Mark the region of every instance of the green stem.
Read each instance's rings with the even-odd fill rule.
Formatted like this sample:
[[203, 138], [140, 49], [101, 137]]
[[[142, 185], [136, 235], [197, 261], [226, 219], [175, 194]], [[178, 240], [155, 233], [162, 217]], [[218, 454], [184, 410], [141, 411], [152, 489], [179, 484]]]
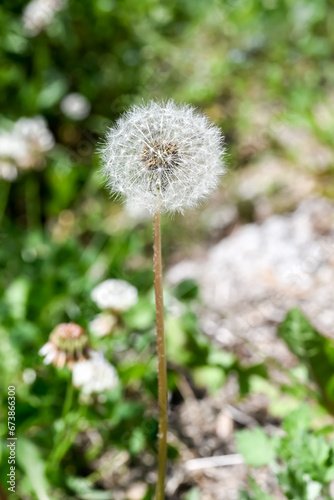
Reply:
[[51, 470], [58, 467], [60, 461], [66, 452], [68, 448], [71, 444], [71, 440], [68, 439], [70, 433], [71, 435], [74, 428], [68, 427], [66, 422], [66, 418], [71, 408], [73, 400], [73, 391], [74, 393], [71, 377], [70, 377], [67, 384], [66, 393], [63, 406], [61, 415], [61, 419], [63, 423], [63, 428], [56, 434], [53, 448], [49, 456], [49, 469]]
[[40, 191], [39, 180], [37, 176], [36, 172], [29, 172], [26, 177], [26, 211], [28, 227], [33, 228], [41, 226], [41, 210]]
[[70, 378], [67, 384], [67, 386], [65, 398], [63, 406], [61, 418], [63, 418], [64, 419], [69, 412], [71, 408], [73, 400], [73, 393], [74, 391], [73, 386], [72, 379]]
[[164, 330], [163, 297], [162, 272], [161, 243], [161, 223], [160, 210], [157, 210], [154, 217], [154, 263], [155, 285], [156, 319], [157, 344], [158, 366], [158, 396], [159, 406], [158, 459], [158, 478], [156, 492], [156, 500], [164, 500], [166, 466], [167, 456], [167, 380], [166, 357]]
[[0, 206], [0, 223], [1, 223], [4, 216], [7, 205], [9, 195], [10, 187], [10, 182], [6, 181], [2, 181], [1, 183], [1, 187]]

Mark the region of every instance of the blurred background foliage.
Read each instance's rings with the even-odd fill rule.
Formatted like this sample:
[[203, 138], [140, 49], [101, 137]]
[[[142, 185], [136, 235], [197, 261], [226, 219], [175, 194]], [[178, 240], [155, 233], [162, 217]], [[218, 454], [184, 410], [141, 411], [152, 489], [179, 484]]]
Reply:
[[[333, 47], [334, 6], [331, 1], [296, 0], [192, 0], [161, 2], [154, 0], [71, 0], [54, 2], [2, 0], [0, 7], [0, 253], [1, 273], [0, 332], [1, 435], [7, 437], [7, 385], [17, 386], [16, 427], [21, 440], [17, 452], [17, 483], [18, 499], [62, 498], [98, 499], [121, 498], [151, 498], [154, 480], [149, 484], [141, 497], [126, 496], [130, 482], [141, 480], [141, 467], [155, 471], [157, 421], [155, 352], [151, 221], [123, 211], [102, 186], [95, 146], [107, 128], [129, 105], [153, 98], [189, 102], [203, 109], [225, 132], [230, 166], [228, 194], [223, 188], [212, 201], [211, 212], [227, 201], [236, 207], [240, 223], [262, 218], [256, 199], [241, 195], [237, 188], [240, 171], [273, 155], [292, 165], [301, 178], [310, 176], [314, 191], [333, 198], [332, 160], [334, 84]], [[281, 335], [299, 360], [302, 376], [271, 390], [266, 362], [246, 367], [237, 354], [218, 349], [201, 333], [195, 307], [200, 300], [196, 283], [187, 281], [167, 291], [167, 340], [170, 363], [169, 384], [172, 405], [184, 400], [182, 380], [187, 379], [197, 397], [220, 390], [231, 373], [238, 377], [240, 398], [254, 391], [267, 392], [282, 419], [291, 410], [284, 397], [297, 401], [310, 396], [315, 420], [328, 411], [333, 414], [333, 386], [326, 383], [334, 364], [333, 348], [309, 326], [306, 344], [300, 334], [307, 320], [295, 311], [292, 323], [302, 327], [281, 326]], [[92, 338], [92, 343], [116, 366], [121, 382], [118, 390], [95, 398], [91, 405], [78, 403], [78, 391], [64, 414], [64, 396], [70, 384], [70, 372], [44, 366], [38, 352], [57, 323], [73, 321], [89, 329], [89, 323], [99, 311], [90, 298], [92, 288], [107, 277], [127, 280], [139, 289], [139, 304], [123, 314], [116, 332], [103, 339]], [[207, 224], [207, 209], [163, 221], [165, 265], [171, 264], [225, 235]], [[288, 499], [319, 498], [306, 492], [305, 474], [323, 488], [323, 498], [329, 498], [328, 486], [333, 479], [333, 451], [322, 436], [331, 432], [329, 428], [320, 437], [314, 436], [314, 446], [323, 447], [323, 462], [317, 467], [317, 453], [295, 478], [288, 465], [277, 476]], [[295, 451], [286, 451], [286, 442], [297, 437], [292, 431], [275, 443], [263, 441], [269, 457], [259, 464], [246, 454], [254, 447], [254, 438], [248, 434], [238, 436], [239, 446], [250, 466], [283, 461], [300, 464], [312, 424], [306, 419]], [[29, 143], [30, 160], [16, 159], [21, 145], [13, 131], [22, 117], [32, 117], [43, 116], [42, 132], [49, 134], [49, 146], [38, 145], [38, 134]], [[286, 186], [272, 179], [265, 187], [273, 212], [290, 209], [305, 193], [299, 193], [300, 182], [286, 197]], [[319, 357], [314, 366], [324, 363], [310, 394], [307, 385], [315, 375], [307, 353], [315, 347]], [[251, 478], [247, 490], [241, 492], [241, 498], [268, 498]], [[202, 498], [193, 484], [187, 484], [178, 498]], [[169, 457], [176, 461], [180, 454], [179, 443], [169, 445]], [[6, 446], [3, 441], [1, 475], [4, 480], [7, 471]], [[118, 494], [113, 469], [125, 475]], [[168, 312], [176, 302], [180, 310], [177, 315]], [[66, 98], [75, 92], [72, 108]], [[127, 473], [128, 469], [139, 470], [139, 475]], [[253, 189], [246, 177], [246, 191]], [[29, 140], [29, 130], [20, 135]]]

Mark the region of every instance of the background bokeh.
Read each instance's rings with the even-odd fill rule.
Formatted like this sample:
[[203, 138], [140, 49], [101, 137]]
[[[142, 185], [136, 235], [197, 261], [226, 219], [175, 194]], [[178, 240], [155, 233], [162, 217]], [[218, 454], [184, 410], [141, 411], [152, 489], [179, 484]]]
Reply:
[[[142, 214], [127, 212], [104, 188], [95, 147], [107, 129], [130, 105], [150, 99], [171, 99], [196, 105], [221, 127], [226, 138], [229, 170], [218, 193], [198, 211], [163, 219], [163, 255], [166, 274], [166, 323], [169, 358], [170, 422], [167, 498], [188, 499], [334, 499], [334, 448], [330, 441], [334, 403], [333, 296], [333, 199], [334, 7], [329, 0], [200, 0], [168, 1], [145, 0], [2, 0], [0, 7], [0, 317], [1, 463], [2, 488], [7, 491], [7, 387], [16, 386], [17, 499], [153, 499], [155, 479], [157, 416], [151, 221]], [[45, 366], [38, 352], [56, 325], [73, 320], [89, 331], [92, 344], [118, 369], [119, 387], [83, 401], [78, 389], [69, 401], [70, 370]], [[108, 278], [124, 279], [139, 289], [139, 303], [120, 316], [116, 330], [102, 338], [92, 335], [90, 323], [101, 312], [90, 296], [93, 287]], [[192, 471], [184, 465], [192, 458], [226, 455], [241, 452], [246, 465]], [[287, 269], [295, 271], [293, 281], [278, 282]], [[316, 243], [323, 252], [309, 254]], [[265, 278], [259, 262], [267, 265]], [[270, 306], [262, 304], [271, 296]]]

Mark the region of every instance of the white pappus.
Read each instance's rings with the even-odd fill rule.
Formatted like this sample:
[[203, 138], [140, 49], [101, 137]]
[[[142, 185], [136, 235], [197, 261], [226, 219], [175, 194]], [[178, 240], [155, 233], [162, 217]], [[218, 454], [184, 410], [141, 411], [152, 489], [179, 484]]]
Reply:
[[162, 103], [151, 101], [144, 105], [136, 105], [118, 119], [114, 127], [109, 129], [104, 143], [100, 149], [104, 164], [103, 169], [109, 187], [113, 193], [122, 195], [130, 206], [148, 209], [152, 214], [159, 210], [163, 212], [182, 212], [186, 208], [194, 207], [217, 188], [221, 175], [225, 172], [224, 161], [224, 139], [219, 128], [210, 123], [209, 119], [189, 105], [176, 104], [172, 99]]

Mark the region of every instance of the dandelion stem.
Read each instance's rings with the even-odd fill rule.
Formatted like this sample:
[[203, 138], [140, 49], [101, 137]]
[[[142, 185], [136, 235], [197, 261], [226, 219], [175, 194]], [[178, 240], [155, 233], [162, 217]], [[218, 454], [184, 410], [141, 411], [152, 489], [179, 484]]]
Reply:
[[165, 478], [167, 454], [167, 381], [166, 358], [164, 331], [163, 298], [162, 273], [161, 244], [161, 222], [160, 209], [157, 209], [154, 216], [154, 263], [155, 285], [156, 317], [157, 344], [158, 364], [158, 391], [159, 411], [158, 454], [158, 477], [156, 493], [156, 500], [164, 500]]

